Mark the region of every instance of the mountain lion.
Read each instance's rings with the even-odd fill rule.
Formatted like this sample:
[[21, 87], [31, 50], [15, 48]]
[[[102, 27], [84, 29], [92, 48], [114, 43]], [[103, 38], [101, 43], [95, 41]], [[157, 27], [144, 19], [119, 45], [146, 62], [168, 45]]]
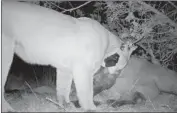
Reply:
[[74, 80], [76, 87], [77, 95], [82, 108], [86, 110], [94, 109], [96, 108], [93, 102], [93, 76], [95, 72], [99, 69], [101, 65], [104, 65], [104, 59], [115, 53], [119, 54], [119, 62], [113, 67], [108, 68], [111, 74], [118, 70], [123, 68], [126, 64], [129, 57], [124, 51], [120, 48], [123, 42], [117, 37], [102, 26], [101, 24], [94, 20], [86, 17], [76, 18], [57, 12], [47, 8], [42, 7], [32, 4], [9, 1], [4, 0], [2, 3], [2, 97], [2, 111], [12, 110], [9, 104], [5, 101], [4, 96], [4, 87], [8, 72], [13, 58], [13, 54], [15, 53], [21, 58], [25, 61], [32, 64], [49, 65], [56, 67], [57, 71], [57, 94], [59, 105], [63, 106], [65, 103], [70, 103], [69, 96], [69, 92], [70, 94], [72, 80]]

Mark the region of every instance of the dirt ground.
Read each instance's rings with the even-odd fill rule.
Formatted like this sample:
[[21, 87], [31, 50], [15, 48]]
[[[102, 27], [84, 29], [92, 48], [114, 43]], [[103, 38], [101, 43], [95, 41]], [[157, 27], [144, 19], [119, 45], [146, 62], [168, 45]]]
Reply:
[[[19, 91], [11, 93], [6, 93], [5, 97], [6, 99], [16, 111], [21, 112], [65, 112], [63, 111], [69, 112], [74, 111], [72, 112], [83, 111], [81, 108], [77, 108], [73, 106], [67, 109], [61, 108], [57, 105], [56, 96], [56, 92], [55, 88], [52, 88], [47, 86], [43, 86], [33, 89], [30, 90], [30, 89], [22, 91]], [[107, 103], [101, 103], [101, 104], [97, 106], [97, 110], [95, 111], [110, 112], [108, 111], [125, 112], [168, 112], [172, 112], [177, 111], [177, 97], [173, 95], [167, 94], [163, 95], [160, 95], [157, 99], [152, 102], [153, 101], [148, 101], [144, 104], [146, 105], [126, 105], [119, 107], [115, 108], [111, 107], [111, 105]], [[103, 100], [107, 98], [103, 95], [105, 94], [100, 94], [96, 96], [95, 95], [94, 99], [99, 100], [103, 99]]]

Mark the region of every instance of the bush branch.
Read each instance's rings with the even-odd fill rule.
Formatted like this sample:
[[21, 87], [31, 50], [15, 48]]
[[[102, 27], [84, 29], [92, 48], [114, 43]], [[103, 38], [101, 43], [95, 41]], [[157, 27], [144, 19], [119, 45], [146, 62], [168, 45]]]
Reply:
[[82, 7], [90, 3], [91, 2], [93, 1], [88, 1], [83, 4], [74, 8], [68, 9], [65, 10], [60, 13], [64, 13], [69, 11], [70, 12], [77, 9]]

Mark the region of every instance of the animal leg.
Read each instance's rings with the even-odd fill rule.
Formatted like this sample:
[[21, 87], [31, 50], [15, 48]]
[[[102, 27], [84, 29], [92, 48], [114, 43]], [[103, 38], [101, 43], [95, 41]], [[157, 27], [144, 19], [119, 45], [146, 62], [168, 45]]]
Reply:
[[159, 94], [159, 90], [155, 83], [154, 82], [150, 82], [152, 83], [140, 85], [136, 87], [136, 91], [142, 93], [146, 99], [146, 100], [149, 99], [152, 101], [153, 101], [153, 99], [157, 97]]
[[2, 35], [2, 86], [1, 84], [2, 88], [2, 112], [13, 111], [14, 111], [12, 107], [7, 102], [4, 97], [4, 87], [7, 79], [8, 73], [10, 69], [11, 64], [13, 59], [14, 49], [14, 43], [12, 39], [8, 37], [3, 34]]
[[72, 80], [72, 74], [68, 72], [60, 70], [61, 69], [57, 69], [57, 87], [56, 85], [57, 89], [57, 97], [60, 107], [69, 107], [67, 106], [70, 102], [69, 95], [70, 95]]
[[114, 100], [108, 100], [107, 103], [110, 104], [111, 104], [111, 106], [115, 108], [118, 107], [129, 104], [135, 105], [138, 104], [145, 104], [146, 100], [146, 99], [142, 93], [138, 92], [132, 92], [132, 94], [128, 96], [131, 96], [130, 99], [126, 99]]
[[87, 67], [83, 65], [77, 65], [74, 67], [73, 74], [74, 80], [76, 88], [77, 94], [79, 101], [79, 102], [81, 106], [84, 110], [92, 110], [96, 109], [96, 107], [93, 102], [93, 74], [90, 68]]

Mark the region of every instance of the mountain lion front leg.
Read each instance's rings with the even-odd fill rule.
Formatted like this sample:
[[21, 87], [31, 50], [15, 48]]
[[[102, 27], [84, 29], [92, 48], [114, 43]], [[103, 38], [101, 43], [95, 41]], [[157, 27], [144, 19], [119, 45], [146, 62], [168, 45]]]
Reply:
[[72, 76], [71, 72], [63, 71], [63, 70], [58, 68], [57, 71], [57, 83], [56, 87], [58, 88], [56, 88], [57, 92], [57, 97], [60, 107], [64, 108], [66, 107], [70, 107], [67, 105], [71, 104], [70, 101], [69, 97], [71, 88], [72, 80], [73, 77]]
[[92, 70], [92, 68], [88, 67], [87, 66], [80, 63], [80, 64], [75, 65], [73, 71], [73, 76], [76, 89], [77, 94], [79, 101], [79, 103], [83, 109], [87, 111], [88, 110], [95, 110], [96, 108], [96, 107], [93, 102], [93, 74], [94, 74]]
[[14, 111], [12, 107], [7, 102], [4, 97], [4, 90], [5, 92], [4, 88], [7, 78], [9, 70], [10, 70], [10, 67], [12, 63], [14, 52], [14, 41], [10, 38], [6, 36], [2, 33], [2, 85], [1, 83], [2, 91], [2, 112]]

